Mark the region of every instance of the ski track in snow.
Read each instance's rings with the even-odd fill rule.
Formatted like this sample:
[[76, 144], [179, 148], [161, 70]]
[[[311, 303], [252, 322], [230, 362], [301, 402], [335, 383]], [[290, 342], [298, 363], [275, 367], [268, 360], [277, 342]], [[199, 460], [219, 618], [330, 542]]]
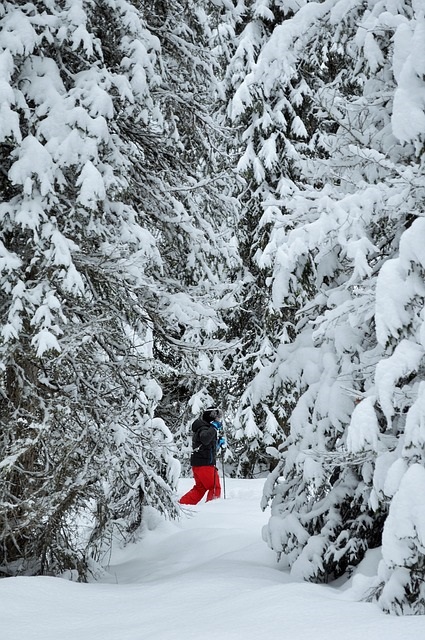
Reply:
[[[268, 514], [258, 508], [264, 480], [238, 480], [226, 479], [227, 499], [201, 504], [185, 513], [179, 523], [164, 521], [151, 513], [148, 518], [149, 529], [138, 543], [123, 549], [114, 549], [108, 573], [97, 583], [81, 584], [48, 577], [0, 579], [1, 640], [213, 640], [257, 640], [263, 638], [287, 640], [363, 640], [366, 634], [373, 640], [422, 640], [425, 636], [425, 617], [387, 617], [376, 605], [355, 601], [351, 587], [335, 587], [294, 582], [277, 564], [275, 555], [261, 539], [261, 527], [268, 521]], [[183, 494], [191, 484], [190, 479], [180, 480], [179, 494]]]

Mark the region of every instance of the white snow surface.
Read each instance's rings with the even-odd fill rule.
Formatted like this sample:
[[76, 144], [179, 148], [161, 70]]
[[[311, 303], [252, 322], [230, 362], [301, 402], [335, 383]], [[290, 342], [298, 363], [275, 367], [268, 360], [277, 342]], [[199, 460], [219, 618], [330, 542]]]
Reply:
[[[243, 640], [257, 640], [262, 637], [295, 640], [362, 640], [366, 637], [376, 640], [423, 640], [425, 631], [424, 616], [399, 617], [386, 615], [374, 604], [358, 601], [359, 593], [372, 578], [379, 560], [379, 552], [373, 551], [358, 569], [355, 578], [341, 586], [317, 585], [294, 581], [276, 562], [276, 556], [261, 539], [261, 530], [270, 515], [259, 508], [264, 480], [246, 480], [226, 479], [226, 498], [198, 505], [185, 513], [179, 522], [166, 521], [150, 512], [149, 525], [140, 541], [123, 549], [113, 549], [108, 573], [99, 582], [83, 584], [52, 577], [21, 577], [0, 579], [1, 625], [1, 640]], [[180, 479], [178, 494], [184, 493], [192, 484], [191, 479]]]

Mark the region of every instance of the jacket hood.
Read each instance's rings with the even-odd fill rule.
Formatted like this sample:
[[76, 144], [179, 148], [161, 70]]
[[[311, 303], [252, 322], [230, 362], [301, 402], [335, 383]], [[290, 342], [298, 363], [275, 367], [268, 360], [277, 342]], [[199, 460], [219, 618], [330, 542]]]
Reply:
[[203, 427], [209, 427], [212, 425], [201, 418], [199, 418], [195, 420], [192, 425], [192, 431], [196, 431]]

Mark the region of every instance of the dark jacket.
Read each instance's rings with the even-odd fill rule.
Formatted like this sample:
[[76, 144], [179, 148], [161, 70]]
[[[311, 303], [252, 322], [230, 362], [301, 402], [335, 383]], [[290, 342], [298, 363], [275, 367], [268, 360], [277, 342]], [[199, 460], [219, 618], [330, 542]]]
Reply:
[[200, 418], [195, 420], [192, 426], [193, 435], [192, 440], [192, 445], [191, 466], [215, 466], [216, 462], [217, 430], [209, 423]]

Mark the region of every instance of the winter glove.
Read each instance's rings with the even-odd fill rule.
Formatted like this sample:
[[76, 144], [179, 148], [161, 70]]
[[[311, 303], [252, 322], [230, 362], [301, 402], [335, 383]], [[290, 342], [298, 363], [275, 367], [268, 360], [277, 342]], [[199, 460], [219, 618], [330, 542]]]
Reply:
[[214, 421], [212, 421], [211, 424], [216, 428], [217, 432], [219, 432], [223, 430], [223, 426], [221, 422], [216, 420]]
[[217, 451], [221, 449], [226, 447], [226, 441], [224, 437], [220, 437], [217, 442]]

